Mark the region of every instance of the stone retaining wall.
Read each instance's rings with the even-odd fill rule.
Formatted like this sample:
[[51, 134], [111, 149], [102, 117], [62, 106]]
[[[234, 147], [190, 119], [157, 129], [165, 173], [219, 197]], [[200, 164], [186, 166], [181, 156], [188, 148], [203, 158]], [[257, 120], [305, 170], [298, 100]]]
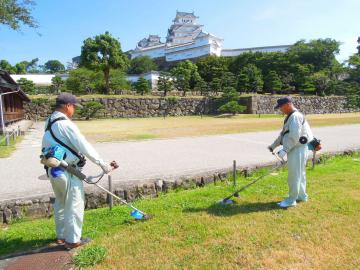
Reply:
[[[96, 118], [122, 118], [147, 117], [178, 116], [196, 115], [205, 114], [214, 114], [216, 109], [213, 98], [205, 98], [199, 97], [197, 98], [177, 97], [159, 98], [156, 97], [152, 98], [92, 98], [88, 99], [86, 98], [80, 99], [80, 102], [95, 101], [102, 103], [105, 108], [96, 115]], [[53, 108], [51, 102], [44, 102], [34, 101], [29, 103], [25, 104], [25, 118], [35, 120], [43, 119], [51, 114]]]
[[[347, 98], [343, 96], [315, 97], [317, 96], [293, 96], [292, 98], [296, 107], [301, 111], [307, 114], [316, 114], [339, 113], [347, 113], [352, 112], [359, 111], [360, 109], [354, 109], [348, 108], [347, 103]], [[272, 114], [277, 112], [274, 109], [277, 100], [281, 96], [261, 95], [256, 96], [242, 98], [248, 107], [248, 113], [257, 114]]]
[[[103, 104], [105, 109], [97, 113], [96, 118], [122, 118], [145, 117], [180, 116], [197, 115], [202, 114], [209, 115], [217, 113], [217, 99], [213, 97], [170, 97], [136, 98], [128, 97], [124, 98], [120, 97], [118, 98], [86, 98], [80, 99], [81, 102], [92, 101], [97, 101]], [[301, 111], [307, 114], [342, 113], [354, 112], [359, 110], [348, 108], [346, 97], [340, 96], [321, 97], [309, 96], [294, 96], [293, 99], [296, 106]], [[256, 96], [241, 97], [239, 103], [247, 107], [245, 113], [254, 114], [269, 114], [278, 113], [273, 109], [279, 96], [265, 95], [254, 95]], [[46, 118], [52, 111], [52, 104], [55, 101], [43, 100], [35, 100], [25, 105], [25, 119], [40, 120]]]

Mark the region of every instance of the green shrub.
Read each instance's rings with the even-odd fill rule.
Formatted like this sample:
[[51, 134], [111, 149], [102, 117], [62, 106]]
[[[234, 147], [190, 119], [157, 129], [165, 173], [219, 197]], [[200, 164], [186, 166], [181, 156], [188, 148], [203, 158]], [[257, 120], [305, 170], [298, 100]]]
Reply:
[[245, 112], [246, 106], [239, 105], [237, 101], [229, 101], [229, 102], [219, 107], [218, 111], [221, 113], [232, 113], [234, 116], [237, 113]]
[[94, 117], [95, 114], [100, 110], [104, 108], [104, 105], [96, 101], [88, 101], [83, 104], [83, 108], [80, 109], [79, 113], [78, 113], [80, 117], [84, 118], [87, 120]]

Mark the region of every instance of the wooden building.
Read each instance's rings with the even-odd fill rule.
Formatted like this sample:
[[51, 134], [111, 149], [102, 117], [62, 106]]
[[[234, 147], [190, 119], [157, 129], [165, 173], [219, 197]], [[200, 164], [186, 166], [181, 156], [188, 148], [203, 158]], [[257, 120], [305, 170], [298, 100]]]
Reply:
[[10, 123], [24, 119], [24, 111], [23, 102], [31, 101], [26, 94], [22, 91], [18, 85], [10, 76], [7, 72], [0, 70], [0, 102], [2, 102], [2, 106], [0, 106], [0, 131], [5, 126]]

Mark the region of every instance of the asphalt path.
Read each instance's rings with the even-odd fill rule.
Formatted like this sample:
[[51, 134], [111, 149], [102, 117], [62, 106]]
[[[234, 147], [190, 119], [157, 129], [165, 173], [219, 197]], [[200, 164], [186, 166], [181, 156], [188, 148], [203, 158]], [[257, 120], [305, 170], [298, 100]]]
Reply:
[[[274, 156], [269, 153], [267, 147], [274, 139], [280, 131], [271, 131], [269, 132], [258, 132], [235, 134], [169, 139], [99, 143], [93, 144], [103, 158], [108, 161], [116, 160], [120, 167], [113, 174], [113, 181], [127, 182], [160, 179], [173, 180], [182, 176], [189, 176], [207, 172], [231, 168], [234, 159], [239, 167], [252, 166], [275, 161]], [[11, 157], [0, 159], [0, 201], [12, 199], [25, 199], [29, 197], [52, 194], [51, 184], [44, 176], [44, 171], [39, 161], [43, 123], [39, 122], [34, 124]], [[360, 148], [360, 124], [313, 128], [313, 134], [322, 140], [323, 152], [334, 152]], [[93, 175], [101, 172], [98, 166], [88, 163], [84, 171], [88, 175]]]

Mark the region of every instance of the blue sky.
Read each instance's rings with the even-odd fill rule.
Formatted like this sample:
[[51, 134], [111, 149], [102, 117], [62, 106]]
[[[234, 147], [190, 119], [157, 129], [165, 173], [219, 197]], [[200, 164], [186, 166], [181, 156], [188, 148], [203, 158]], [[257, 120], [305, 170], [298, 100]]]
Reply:
[[199, 22], [204, 25], [204, 31], [214, 34], [224, 39], [224, 48], [230, 49], [262, 46], [291, 44], [301, 39], [332, 38], [342, 42], [341, 51], [338, 57], [339, 61], [346, 60], [348, 56], [356, 52], [357, 38], [360, 34], [360, 0], [354, 0], [207, 0], [152, 0], [140, 0], [134, 1], [118, 0], [34, 0], [38, 4], [34, 7], [33, 15], [40, 24], [40, 28], [36, 30], [24, 26], [20, 33], [0, 24], [0, 59], [6, 59], [12, 64], [24, 60], [29, 60], [38, 57], [42, 63], [52, 59], [58, 59], [65, 65], [73, 57], [79, 55], [83, 41], [87, 38], [108, 31], [121, 42], [123, 51], [133, 49], [138, 41], [150, 34], [157, 34], [164, 38], [177, 10], [189, 12], [194, 11], [199, 18]]

